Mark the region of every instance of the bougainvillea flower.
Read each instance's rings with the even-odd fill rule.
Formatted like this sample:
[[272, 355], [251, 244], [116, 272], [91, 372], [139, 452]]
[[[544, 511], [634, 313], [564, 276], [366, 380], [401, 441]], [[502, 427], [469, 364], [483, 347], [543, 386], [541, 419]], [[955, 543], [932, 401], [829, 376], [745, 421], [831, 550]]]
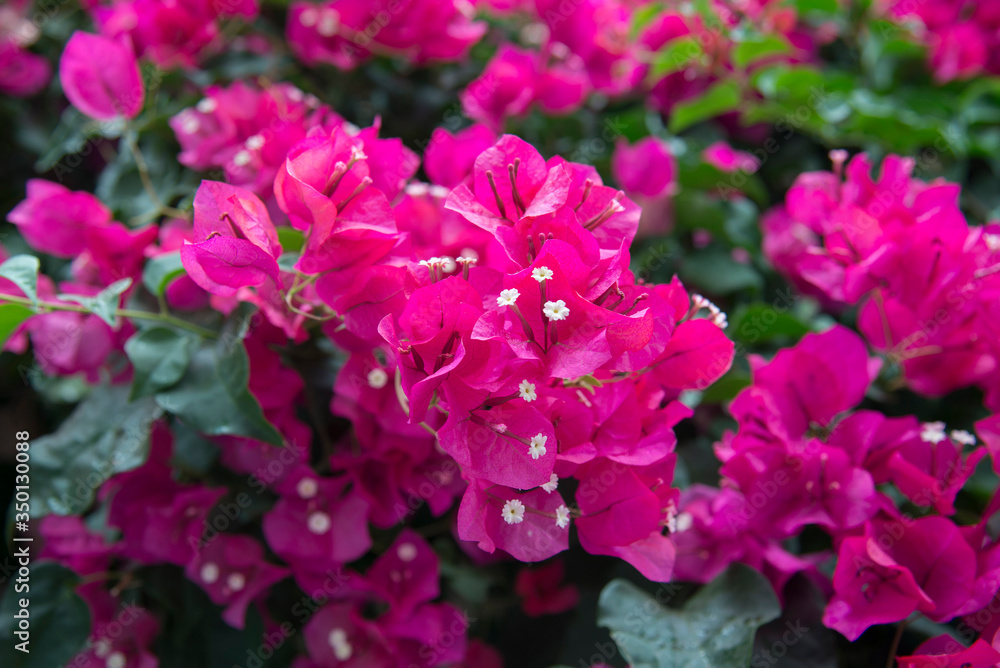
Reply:
[[649, 198], [657, 198], [672, 194], [676, 187], [677, 169], [676, 161], [665, 141], [655, 137], [646, 137], [631, 145], [623, 139], [619, 140], [612, 155], [611, 166], [615, 179], [630, 196], [640, 195]]
[[41, 179], [32, 179], [27, 182], [27, 197], [8, 214], [8, 220], [18, 226], [21, 233], [32, 247], [39, 251], [63, 258], [71, 258], [80, 255], [88, 246], [85, 234], [88, 229], [105, 227], [111, 224], [111, 211], [97, 198], [88, 192], [74, 192], [59, 184]]
[[255, 599], [265, 593], [275, 584], [289, 575], [288, 570], [265, 561], [262, 545], [250, 536], [222, 534], [207, 542], [186, 566], [185, 573], [188, 578], [202, 587], [215, 604], [226, 606], [221, 617], [231, 626], [242, 629], [245, 623], [246, 609]]
[[262, 285], [268, 279], [276, 280], [279, 272], [277, 259], [282, 252], [275, 228], [264, 205], [258, 197], [240, 188], [214, 181], [203, 181], [195, 196], [194, 241], [181, 247], [181, 258], [188, 275], [202, 288], [213, 294], [225, 297], [235, 295], [239, 288]]
[[103, 36], [77, 31], [69, 39], [61, 57], [59, 71], [63, 91], [72, 104], [84, 114], [98, 120], [106, 121], [121, 117], [132, 119], [142, 110], [145, 97], [145, 89], [134, 53], [129, 45]]

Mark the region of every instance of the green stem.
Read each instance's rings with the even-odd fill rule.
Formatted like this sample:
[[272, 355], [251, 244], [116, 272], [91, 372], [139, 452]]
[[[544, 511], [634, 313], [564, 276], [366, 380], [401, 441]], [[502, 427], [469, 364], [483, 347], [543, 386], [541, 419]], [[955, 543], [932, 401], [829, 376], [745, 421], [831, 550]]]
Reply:
[[148, 167], [137, 141], [137, 135], [131, 128], [127, 128], [124, 134], [125, 141], [134, 159], [143, 186], [156, 209], [154, 217], [160, 214], [164, 214], [174, 217], [187, 219], [189, 215], [185, 211], [166, 205], [160, 198], [153, 184]]
[[[156, 321], [182, 328], [207, 338], [218, 338], [218, 333], [212, 330], [204, 328], [166, 313], [156, 313], [147, 311], [124, 309], [118, 309], [115, 313], [118, 317]], [[40, 301], [33, 305], [30, 299], [6, 295], [1, 295], [0, 303], [9, 303], [32, 307], [39, 313], [45, 310], [74, 312], [79, 313], [93, 313], [87, 306]]]

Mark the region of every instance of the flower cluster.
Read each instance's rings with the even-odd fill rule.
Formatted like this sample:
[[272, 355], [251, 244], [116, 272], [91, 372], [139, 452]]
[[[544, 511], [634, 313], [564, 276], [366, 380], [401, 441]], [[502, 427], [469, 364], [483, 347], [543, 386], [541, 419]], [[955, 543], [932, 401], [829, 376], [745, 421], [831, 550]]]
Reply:
[[47, 85], [51, 77], [51, 66], [44, 57], [30, 52], [27, 48], [39, 38], [39, 29], [29, 18], [30, 0], [12, 0], [0, 8], [0, 92], [6, 95], [22, 97], [34, 95]]
[[[782, 350], [769, 362], [751, 358], [754, 381], [733, 400], [730, 410], [740, 426], [715, 445], [723, 481], [720, 489], [696, 485], [682, 492], [677, 523], [677, 577], [707, 582], [733, 561], [747, 562], [768, 576], [779, 593], [792, 575], [801, 571], [819, 579], [817, 567], [825, 554], [794, 555], [785, 550], [785, 541], [812, 525], [829, 533], [838, 556], [824, 622], [854, 641], [871, 625], [902, 621], [916, 610], [941, 623], [979, 610], [991, 602], [1000, 584], [1000, 563], [995, 559], [998, 543], [985, 533], [985, 524], [992, 513], [989, 509], [978, 526], [962, 527], [954, 522], [956, 496], [987, 451], [970, 432], [947, 429], [943, 422], [921, 423], [913, 416], [890, 417], [873, 410], [856, 410], [881, 363], [868, 357], [862, 338], [838, 325], [824, 334], [809, 334], [795, 347]], [[904, 501], [921, 510], [918, 517], [902, 510]]]
[[996, 54], [1000, 24], [1000, 10], [991, 3], [974, 2], [970, 0], [930, 0], [922, 2], [911, 2], [907, 0], [897, 0], [889, 4], [889, 12], [892, 17], [903, 22], [916, 24], [915, 31], [920, 39], [929, 47], [929, 64], [938, 80], [942, 82], [969, 78], [983, 73], [1000, 74], [1000, 60]]
[[1000, 380], [993, 313], [999, 284], [996, 278], [1000, 248], [1000, 228], [996, 225], [970, 226], [958, 205], [960, 187], [940, 180], [928, 183], [913, 177], [914, 160], [895, 156], [886, 157], [878, 180], [873, 179], [871, 162], [865, 154], [856, 155], [844, 166], [846, 153], [834, 152], [834, 172], [812, 172], [801, 175], [787, 195], [786, 202], [765, 216], [763, 250], [770, 260], [805, 292], [814, 295], [831, 305], [859, 304], [858, 327], [873, 347], [884, 351], [899, 364], [909, 388], [935, 397], [969, 385], [979, 385], [986, 393], [986, 405], [994, 410], [1000, 407]]

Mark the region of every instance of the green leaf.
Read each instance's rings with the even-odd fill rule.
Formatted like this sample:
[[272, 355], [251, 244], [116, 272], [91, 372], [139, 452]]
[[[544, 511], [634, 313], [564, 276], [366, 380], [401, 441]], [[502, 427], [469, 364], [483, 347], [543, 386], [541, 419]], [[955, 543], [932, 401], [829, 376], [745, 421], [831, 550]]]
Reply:
[[690, 64], [700, 59], [704, 54], [702, 47], [694, 37], [683, 37], [672, 40], [655, 55], [649, 76], [651, 81], [657, 81], [670, 74], [684, 69]]
[[[77, 654], [85, 649], [91, 626], [89, 610], [85, 602], [74, 590], [79, 581], [77, 575], [65, 567], [50, 561], [38, 561], [29, 566], [29, 591], [17, 591], [12, 581], [7, 587], [0, 605], [0, 641], [9, 656], [2, 664], [7, 668], [46, 668], [65, 665]], [[27, 599], [30, 603], [28, 609], [29, 637], [26, 645], [27, 653], [18, 651], [15, 646], [24, 641], [15, 634], [19, 620], [14, 617], [21, 610], [20, 599]], [[28, 542], [14, 545], [30, 545]]]
[[780, 616], [781, 609], [772, 587], [762, 575], [742, 564], [735, 564], [692, 597], [680, 610], [666, 608], [630, 582], [619, 579], [614, 580], [603, 589], [598, 604], [598, 624], [609, 628], [624, 657], [633, 668], [742, 668], [749, 665], [756, 628]]
[[37, 439], [32, 445], [32, 515], [41, 516], [54, 513], [61, 515], [80, 513], [91, 504], [95, 490], [113, 474], [135, 468], [145, 461], [148, 453], [149, 435], [153, 422], [160, 417], [161, 412], [150, 398], [129, 403], [128, 388], [123, 386], [97, 386], [91, 393], [53, 433]]
[[148, 261], [144, 267], [142, 280], [144, 285], [152, 294], [159, 296], [163, 294], [170, 283], [177, 277], [185, 273], [179, 251], [174, 251], [156, 256]]
[[223, 333], [218, 341], [209, 343], [195, 352], [183, 378], [170, 389], [156, 394], [156, 402], [165, 410], [177, 416], [191, 428], [208, 435], [230, 435], [248, 437], [275, 445], [283, 445], [282, 436], [266, 419], [258, 402], [248, 390], [249, 366], [247, 354], [242, 343], [243, 333]]
[[646, 27], [657, 17], [664, 11], [664, 4], [661, 2], [653, 2], [637, 9], [633, 12], [630, 33], [631, 39], [634, 40], [642, 31]]
[[282, 226], [277, 228], [277, 232], [278, 238], [284, 252], [300, 252], [304, 244], [304, 235], [300, 230], [287, 226]]
[[18, 304], [0, 304], [0, 349], [4, 345], [20, 324], [33, 315], [35, 313], [26, 307]]
[[116, 316], [120, 295], [126, 291], [132, 284], [132, 278], [125, 278], [113, 283], [93, 297], [85, 297], [80, 295], [64, 294], [57, 295], [60, 299], [77, 302], [88, 309], [112, 327], [116, 327], [117, 323]]
[[739, 84], [734, 81], [723, 81], [715, 84], [698, 97], [677, 104], [673, 109], [670, 120], [670, 132], [678, 133], [689, 127], [698, 123], [737, 109], [740, 105], [741, 99]]
[[760, 290], [764, 284], [763, 276], [751, 265], [735, 261], [730, 254], [717, 247], [712, 247], [694, 252], [686, 258], [680, 269], [680, 276], [684, 284], [712, 295], [726, 295], [743, 290]]
[[777, 35], [765, 35], [736, 44], [733, 50], [732, 59], [735, 66], [739, 68], [744, 68], [751, 64], [772, 56], [792, 52], [792, 46], [784, 37]]
[[38, 257], [30, 255], [16, 255], [0, 264], [0, 277], [6, 278], [15, 284], [18, 288], [22, 290], [33, 305], [37, 305], [37, 284], [40, 265]]
[[770, 341], [778, 337], [786, 337], [796, 341], [809, 332], [810, 328], [788, 312], [790, 305], [778, 303], [774, 305], [758, 302], [740, 307], [730, 319], [729, 334], [735, 341], [750, 345]]
[[183, 376], [191, 359], [192, 338], [171, 329], [160, 327], [155, 327], [133, 335], [125, 344], [125, 350], [134, 368], [134, 376], [131, 394], [132, 399], [150, 396], [168, 388], [180, 380]]

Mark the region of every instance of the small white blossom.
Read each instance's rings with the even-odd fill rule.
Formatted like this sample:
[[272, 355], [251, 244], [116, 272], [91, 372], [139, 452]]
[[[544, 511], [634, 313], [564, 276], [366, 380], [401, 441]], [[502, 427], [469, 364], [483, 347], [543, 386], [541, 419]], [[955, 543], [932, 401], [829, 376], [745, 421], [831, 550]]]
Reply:
[[681, 532], [689, 530], [693, 524], [693, 516], [688, 512], [682, 512], [677, 515], [675, 519], [676, 523], [676, 531]]
[[195, 114], [186, 113], [181, 122], [181, 129], [184, 134], [195, 134], [200, 128], [200, 120]]
[[405, 562], [409, 562], [414, 560], [418, 553], [416, 546], [413, 543], [407, 542], [399, 545], [397, 549], [397, 555], [399, 559]]
[[546, 301], [543, 308], [544, 315], [551, 321], [558, 321], [565, 320], [568, 316], [570, 312], [563, 300], [559, 300], [555, 301]]
[[385, 387], [389, 379], [387, 372], [381, 368], [373, 368], [367, 375], [367, 381], [370, 387], [374, 389], [381, 389]]
[[322, 11], [322, 15], [319, 19], [317, 27], [317, 32], [324, 37], [332, 37], [337, 33], [340, 23], [340, 18], [339, 13], [335, 10], [329, 8]]
[[127, 664], [127, 658], [124, 653], [117, 651], [113, 651], [107, 658], [105, 662], [106, 668], [124, 668]]
[[250, 150], [258, 150], [262, 148], [265, 144], [265, 140], [263, 136], [259, 134], [255, 134], [247, 139], [244, 144], [245, 147]]
[[300, 498], [305, 499], [309, 499], [315, 497], [318, 492], [318, 485], [314, 478], [308, 477], [303, 477], [296, 486], [296, 491]]
[[546, 444], [548, 437], [540, 433], [532, 437], [529, 446], [529, 453], [532, 458], [536, 460], [545, 455], [547, 451]]
[[309, 531], [317, 535], [325, 534], [331, 528], [331, 519], [329, 515], [320, 511], [316, 511], [309, 515], [307, 519], [307, 526]]
[[246, 581], [245, 576], [237, 571], [229, 575], [226, 581], [226, 583], [229, 589], [235, 592], [241, 591], [245, 587]]
[[994, 253], [1000, 251], [1000, 234], [990, 233], [983, 233], [983, 239], [990, 251]]
[[214, 562], [207, 562], [201, 567], [200, 572], [201, 580], [207, 584], [212, 584], [217, 581], [220, 574], [220, 569]]
[[318, 16], [318, 10], [313, 7], [306, 7], [301, 13], [299, 17], [299, 22], [306, 27], [312, 27], [316, 24]]
[[570, 522], [570, 509], [565, 505], [560, 505], [556, 510], [556, 525], [560, 528], [565, 528], [569, 526]]
[[218, 105], [216, 100], [212, 98], [204, 98], [196, 104], [196, 108], [199, 112], [207, 114], [214, 112], [217, 108]]
[[526, 379], [521, 381], [518, 387], [520, 398], [529, 403], [537, 399], [536, 386]]
[[232, 160], [235, 165], [239, 167], [243, 167], [247, 165], [251, 162], [252, 158], [251, 154], [247, 150], [242, 150], [235, 154]]
[[977, 441], [976, 436], [965, 430], [953, 430], [950, 435], [953, 441], [962, 445], [975, 445]]
[[546, 266], [541, 266], [533, 269], [531, 275], [531, 277], [540, 283], [553, 278], [554, 272]]
[[554, 473], [552, 473], [549, 481], [541, 486], [542, 489], [548, 493], [554, 492], [558, 487], [558, 483], [559, 477]]
[[330, 646], [334, 651], [335, 658], [339, 661], [346, 661], [350, 659], [353, 653], [353, 648], [348, 639], [346, 632], [340, 628], [336, 628], [330, 631], [328, 638], [328, 642]]
[[501, 291], [497, 301], [497, 306], [510, 306], [515, 304], [520, 294], [516, 288], [513, 288]]
[[933, 422], [923, 423], [920, 435], [922, 441], [935, 444], [941, 442], [947, 438], [945, 431], [945, 422]]
[[501, 512], [504, 521], [509, 524], [517, 524], [522, 522], [525, 511], [525, 507], [521, 501], [517, 499], [513, 499], [506, 502]]

